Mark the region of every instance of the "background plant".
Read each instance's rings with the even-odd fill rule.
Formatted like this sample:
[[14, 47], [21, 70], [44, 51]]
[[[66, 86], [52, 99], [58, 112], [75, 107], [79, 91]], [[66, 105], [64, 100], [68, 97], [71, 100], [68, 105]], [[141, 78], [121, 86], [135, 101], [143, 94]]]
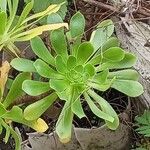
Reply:
[[138, 150], [149, 150], [150, 148], [150, 143], [149, 139], [150, 135], [150, 112], [149, 110], [145, 110], [143, 114], [139, 116], [136, 116], [135, 118], [135, 122], [136, 120], [135, 126], [137, 126], [136, 132], [137, 130], [137, 132], [145, 137], [145, 139], [142, 143], [137, 145], [139, 147], [135, 149]]
[[11, 107], [12, 102], [13, 103], [19, 98], [25, 94], [22, 89], [22, 85], [23, 81], [28, 80], [26, 79], [31, 79], [31, 77], [30, 73], [20, 73], [15, 79], [12, 83], [10, 87], [8, 94], [7, 92], [7, 88], [6, 90], [5, 85], [7, 81], [8, 74], [10, 67], [9, 63], [6, 60], [6, 63], [5, 61], [0, 69], [1, 76], [0, 74], [0, 135], [2, 132], [4, 128], [5, 130], [5, 136], [4, 140], [6, 144], [7, 143], [9, 139], [10, 135], [12, 135], [15, 140], [15, 150], [21, 150], [21, 139], [19, 134], [13, 129], [12, 122], [15, 122], [23, 124], [28, 126], [39, 132], [43, 132], [47, 130], [48, 127], [44, 120], [41, 119], [41, 118], [30, 121], [25, 119], [21, 108], [15, 105], [16, 106]]
[[[14, 1], [8, 0], [1, 0], [0, 3], [0, 23], [1, 21], [0, 30], [0, 52], [3, 48], [3, 50], [6, 50], [18, 56], [19, 50], [14, 43], [17, 42], [27, 41], [38, 35], [42, 34], [43, 31], [52, 30], [57, 29], [63, 26], [66, 26], [67, 28], [67, 24], [66, 23], [58, 24], [50, 24], [37, 27], [35, 27], [35, 23], [36, 23], [44, 17], [53, 13], [57, 12], [60, 8], [62, 4], [55, 5], [50, 5], [49, 7], [42, 11], [38, 13], [34, 14], [30, 16], [29, 15], [30, 12], [33, 7], [34, 2], [33, 0], [27, 4], [19, 17], [16, 16], [18, 5], [18, 1], [20, 0], [12, 0]], [[8, 11], [7, 9], [8, 6]]]
[[[66, 0], [56, 0], [58, 1], [54, 0], [46, 0], [42, 1], [40, 0], [36, 0], [36, 4], [35, 2], [33, 6], [33, 11], [36, 13], [40, 12], [44, 10], [50, 5], [55, 4], [59, 4], [63, 3], [63, 4], [60, 9], [59, 9], [57, 13], [58, 13], [63, 20], [64, 20], [65, 17], [67, 12], [68, 1]], [[47, 19], [45, 18], [43, 18], [40, 22], [40, 23], [45, 24]], [[25, 0], [26, 3], [30, 2], [32, 0]]]
[[136, 124], [138, 127], [136, 130], [138, 133], [144, 135], [146, 137], [150, 137], [150, 111], [149, 110], [145, 110], [143, 114], [140, 116], [138, 116], [135, 118]]
[[[138, 96], [143, 93], [143, 89], [141, 85], [138, 81], [138, 74], [135, 70], [127, 69], [131, 67], [136, 63], [136, 58], [133, 54], [125, 52], [124, 50], [119, 47], [119, 42], [117, 38], [111, 37], [114, 31], [114, 26], [112, 20], [106, 20], [97, 25], [97, 29], [93, 31], [89, 42], [82, 40], [85, 26], [85, 20], [83, 15], [78, 11], [70, 20], [70, 29], [67, 33], [62, 29], [57, 30], [50, 32], [50, 39], [53, 51], [52, 55], [44, 44], [42, 40], [38, 37], [31, 40], [31, 46], [33, 51], [39, 58], [35, 62], [25, 59], [17, 58], [12, 61], [11, 64], [14, 68], [20, 71], [37, 73], [46, 79], [47, 82], [28, 80], [24, 81], [22, 88], [28, 95], [36, 96], [46, 92], [51, 91], [51, 94], [43, 99], [28, 106], [24, 111], [24, 117], [28, 120], [34, 120], [39, 118], [58, 97], [65, 102], [64, 106], [56, 124], [56, 131], [61, 141], [65, 143], [69, 141], [71, 137], [72, 122], [74, 114], [81, 118], [86, 116], [82, 107], [81, 100], [81, 96], [87, 102], [92, 112], [97, 116], [105, 120], [106, 125], [111, 129], [114, 130], [118, 127], [119, 123], [118, 117], [116, 113], [109, 103], [95, 92], [95, 89], [99, 91], [105, 91], [110, 88], [114, 88], [123, 93], [129, 96], [134, 97]], [[61, 18], [57, 16], [56, 21]]]

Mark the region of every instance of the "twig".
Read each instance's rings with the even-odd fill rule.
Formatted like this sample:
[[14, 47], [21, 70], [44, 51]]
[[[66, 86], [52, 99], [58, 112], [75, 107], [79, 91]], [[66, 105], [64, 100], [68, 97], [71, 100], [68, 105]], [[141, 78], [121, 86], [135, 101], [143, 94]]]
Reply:
[[121, 13], [119, 11], [112, 6], [110, 5], [105, 4], [101, 2], [98, 2], [94, 0], [83, 0], [83, 1], [88, 3], [102, 8], [108, 10], [108, 9], [114, 12]]
[[23, 104], [33, 103], [41, 99], [42, 99], [50, 94], [52, 92], [48, 91], [50, 92], [47, 92], [38, 96], [33, 96], [25, 95], [15, 100], [14, 104], [13, 102], [12, 105], [11, 104], [10, 108], [14, 106], [14, 105], [18, 105]]
[[[124, 16], [126, 13], [127, 12], [122, 12], [118, 9], [117, 9], [111, 5], [105, 4], [101, 2], [98, 2], [94, 0], [83, 0], [83, 1], [88, 3], [92, 5], [94, 5], [103, 9], [109, 10], [108, 9], [114, 12]], [[140, 8], [138, 9], [132, 13], [135, 14], [140, 14], [145, 16], [150, 17], [150, 15], [149, 11], [144, 10], [144, 7], [143, 9], [141, 8]]]

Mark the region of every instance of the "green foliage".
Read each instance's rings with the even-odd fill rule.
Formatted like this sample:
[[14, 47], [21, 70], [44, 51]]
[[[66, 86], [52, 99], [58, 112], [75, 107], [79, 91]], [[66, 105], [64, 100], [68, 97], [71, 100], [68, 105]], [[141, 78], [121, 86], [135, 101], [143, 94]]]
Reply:
[[[19, 50], [14, 43], [17, 42], [27, 41], [33, 38], [38, 35], [42, 34], [43, 30], [44, 31], [57, 29], [64, 26], [68, 27], [66, 26], [68, 25], [64, 23], [50, 24], [37, 27], [34, 27], [36, 23], [44, 17], [57, 12], [60, 8], [62, 4], [63, 3], [56, 5], [57, 4], [52, 5], [48, 5], [44, 10], [30, 16], [29, 15], [30, 12], [34, 5], [34, 0], [33, 0], [26, 5], [22, 12], [20, 16], [16, 16], [18, 5], [19, 0], [12, 0], [14, 1], [8, 0], [1, 0], [0, 3], [0, 23], [1, 21], [0, 30], [0, 52], [2, 49], [10, 52], [16, 55], [17, 56], [18, 55], [20, 51]], [[8, 6], [8, 12], [6, 9]]]
[[[46, 0], [40, 1], [42, 0], [36, 0], [36, 1], [33, 6], [33, 11], [36, 13], [38, 13], [46, 9], [49, 5], [56, 4], [64, 3], [61, 7], [57, 13], [61, 16], [62, 19], [64, 19], [66, 15], [67, 11], [67, 7], [68, 3], [67, 0]], [[44, 23], [45, 25], [46, 21], [46, 18], [44, 18], [39, 22], [43, 24]], [[32, 0], [25, 0], [25, 2], [29, 2]]]
[[138, 127], [136, 130], [138, 133], [144, 135], [146, 137], [150, 137], [150, 111], [148, 110], [146, 110], [141, 116], [137, 116], [135, 119], [137, 123], [136, 124]]
[[[99, 24], [96, 30], [92, 33], [90, 41], [81, 41], [84, 33], [85, 21], [83, 15], [78, 11], [72, 18], [70, 22], [70, 30], [65, 33], [63, 29], [50, 32], [50, 39], [53, 51], [54, 51], [52, 56], [40, 38], [36, 37], [31, 40], [31, 45], [34, 52], [39, 58], [35, 62], [31, 63], [21, 60], [17, 58], [11, 61], [11, 65], [20, 71], [23, 71], [25, 67], [30, 68], [34, 67], [37, 73], [49, 81], [49, 88], [48, 86], [48, 82], [44, 82], [28, 80], [23, 82], [23, 90], [30, 95], [37, 95], [50, 90], [52, 95], [56, 94], [59, 99], [65, 101], [64, 106], [56, 124], [56, 131], [61, 141], [65, 143], [69, 141], [71, 137], [72, 122], [74, 114], [81, 118], [86, 116], [82, 107], [81, 98], [85, 100], [94, 114], [103, 119], [108, 127], [113, 130], [117, 129], [119, 122], [118, 116], [114, 110], [108, 102], [95, 92], [95, 89], [99, 91], [105, 91], [110, 88], [114, 88], [130, 96], [135, 97], [143, 93], [143, 87], [138, 81], [138, 73], [131, 69], [125, 69], [133, 66], [136, 61], [136, 57], [129, 53], [125, 52], [122, 48], [118, 47], [119, 43], [117, 39], [113, 37], [111, 37], [114, 31], [114, 26], [112, 20], [107, 20]], [[50, 97], [48, 104], [45, 105], [44, 101], [48, 101], [46, 98], [26, 107], [24, 112], [24, 116], [27, 120], [36, 119], [55, 101], [56, 96], [53, 101]], [[44, 109], [37, 109], [39, 105]], [[22, 65], [19, 63], [24, 62]]]
[[[37, 131], [41, 132], [46, 130], [47, 128], [47, 126], [41, 128], [40, 126], [41, 124], [43, 125], [47, 124], [42, 120], [34, 119], [30, 120], [26, 120], [23, 113], [22, 109], [19, 106], [15, 105], [13, 107], [13, 104], [17, 99], [21, 97], [25, 94], [23, 90], [22, 89], [22, 84], [25, 80], [30, 79], [31, 79], [31, 77], [30, 73], [20, 73], [15, 79], [10, 86], [9, 92], [6, 94], [1, 93], [0, 102], [0, 134], [1, 134], [3, 129], [5, 129], [6, 133], [4, 140], [6, 144], [8, 141], [10, 136], [12, 135], [12, 136], [15, 140], [15, 150], [21, 150], [21, 140], [20, 135], [16, 132], [14, 130], [11, 123], [14, 122], [20, 123], [28, 126], [32, 128]], [[4, 79], [7, 79], [6, 71], [5, 70], [10, 67], [6, 65], [8, 63], [5, 63], [4, 67], [1, 68], [1, 75], [0, 80], [1, 90], [4, 89], [6, 80]], [[48, 104], [49, 102], [45, 103]]]

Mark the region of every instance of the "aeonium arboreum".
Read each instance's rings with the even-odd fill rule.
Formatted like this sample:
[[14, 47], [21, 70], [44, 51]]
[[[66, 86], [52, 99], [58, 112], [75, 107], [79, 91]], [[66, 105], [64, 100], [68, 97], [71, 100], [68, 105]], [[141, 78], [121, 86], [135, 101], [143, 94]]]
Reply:
[[23, 90], [22, 89], [22, 85], [23, 81], [28, 80], [26, 79], [31, 79], [31, 77], [30, 73], [21, 73], [18, 75], [17, 76], [10, 86], [9, 92], [7, 94], [6, 85], [8, 74], [10, 67], [9, 63], [6, 61], [5, 61], [0, 69], [0, 111], [0, 135], [2, 132], [4, 128], [5, 130], [5, 135], [4, 142], [7, 143], [9, 139], [10, 136], [12, 135], [15, 140], [15, 150], [21, 150], [21, 142], [20, 135], [13, 129], [12, 122], [15, 122], [23, 124], [28, 126], [39, 132], [43, 132], [47, 130], [48, 127], [44, 120], [41, 119], [41, 118], [30, 121], [25, 119], [23, 114], [23, 110], [18, 106], [17, 105], [11, 106], [16, 100], [25, 94]]
[[1, 0], [0, 3], [0, 23], [1, 21], [0, 30], [0, 52], [2, 49], [17, 55], [20, 53], [20, 52], [16, 45], [15, 46], [15, 42], [20, 42], [27, 41], [33, 38], [38, 35], [42, 34], [43, 31], [53, 30], [65, 26], [67, 27], [67, 24], [65, 23], [49, 24], [41, 26], [36, 27], [35, 24], [44, 17], [57, 12], [60, 8], [62, 4], [57, 4], [59, 5], [53, 4], [55, 5], [50, 5], [47, 9], [41, 12], [29, 16], [29, 14], [32, 8], [33, 8], [34, 0], [30, 0], [32, 1], [28, 3], [23, 10], [20, 16], [16, 16], [16, 15], [18, 8], [18, 4], [19, 0]]
[[25, 92], [30, 95], [35, 96], [39, 95], [50, 90], [51, 94], [43, 99], [28, 106], [24, 111], [24, 117], [28, 120], [33, 120], [39, 118], [46, 110], [57, 98], [66, 101], [56, 124], [56, 131], [61, 141], [65, 143], [69, 141], [71, 137], [72, 122], [74, 114], [78, 116], [79, 118], [86, 117], [80, 99], [84, 97], [84, 99], [88, 104], [92, 112], [97, 116], [105, 120], [106, 125], [111, 129], [114, 130], [119, 126], [119, 120], [117, 114], [108, 102], [95, 92], [95, 89], [99, 91], [105, 91], [110, 88], [114, 88], [132, 97], [138, 96], [144, 91], [141, 85], [138, 81], [138, 74], [135, 70], [127, 69], [131, 67], [136, 63], [136, 58], [133, 54], [125, 52], [124, 50], [119, 47], [119, 42], [117, 38], [111, 37], [114, 31], [114, 26], [111, 20], [104, 21], [98, 25], [96, 30], [92, 33], [90, 41], [81, 41], [84, 32], [85, 22], [83, 15], [79, 11], [71, 18], [70, 25], [70, 30], [65, 34], [63, 29], [52, 31], [50, 37], [52, 49], [56, 52], [52, 55], [39, 37], [37, 37], [31, 40], [31, 46], [33, 51], [39, 58], [35, 62], [21, 58], [17, 58], [12, 61], [11, 64], [16, 70], [27, 72], [35, 72], [47, 79], [47, 82], [28, 80], [24, 81], [22, 87]]

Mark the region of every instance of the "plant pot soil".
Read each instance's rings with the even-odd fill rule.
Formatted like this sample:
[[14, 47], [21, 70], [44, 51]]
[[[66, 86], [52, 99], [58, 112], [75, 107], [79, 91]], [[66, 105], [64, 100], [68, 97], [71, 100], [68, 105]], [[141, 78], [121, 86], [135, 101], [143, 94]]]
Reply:
[[[108, 129], [108, 128], [104, 126], [99, 128], [92, 129], [78, 128], [74, 128], [74, 133], [70, 142], [66, 144], [62, 144], [59, 140], [58, 137], [55, 132], [52, 133], [48, 135], [49, 134], [30, 133], [29, 136], [28, 142], [23, 144], [22, 149], [23, 150], [42, 150], [40, 149], [47, 150], [129, 150], [130, 142], [130, 130], [128, 126], [121, 123], [119, 127], [116, 131], [112, 131]], [[30, 147], [29, 145], [30, 142]]]
[[[129, 116], [127, 112], [131, 109], [130, 105], [130, 101], [128, 101], [126, 97], [122, 94], [113, 90], [111, 90], [106, 92], [103, 96], [108, 99], [114, 108], [118, 113], [120, 112], [119, 116], [121, 121], [120, 125], [116, 131], [113, 131], [104, 126], [102, 121], [99, 118], [92, 114], [86, 104], [83, 104], [84, 109], [87, 116], [87, 118], [79, 119], [75, 117], [73, 122], [74, 126], [72, 136], [72, 138], [70, 142], [66, 144], [62, 144], [59, 140], [59, 139], [55, 131], [48, 134], [30, 133], [28, 134], [29, 138], [24, 142], [22, 144], [22, 150], [42, 150], [40, 149], [47, 150], [128, 150], [130, 149], [130, 145], [131, 129], [127, 124], [129, 120]], [[86, 119], [88, 118], [89, 120]]]

